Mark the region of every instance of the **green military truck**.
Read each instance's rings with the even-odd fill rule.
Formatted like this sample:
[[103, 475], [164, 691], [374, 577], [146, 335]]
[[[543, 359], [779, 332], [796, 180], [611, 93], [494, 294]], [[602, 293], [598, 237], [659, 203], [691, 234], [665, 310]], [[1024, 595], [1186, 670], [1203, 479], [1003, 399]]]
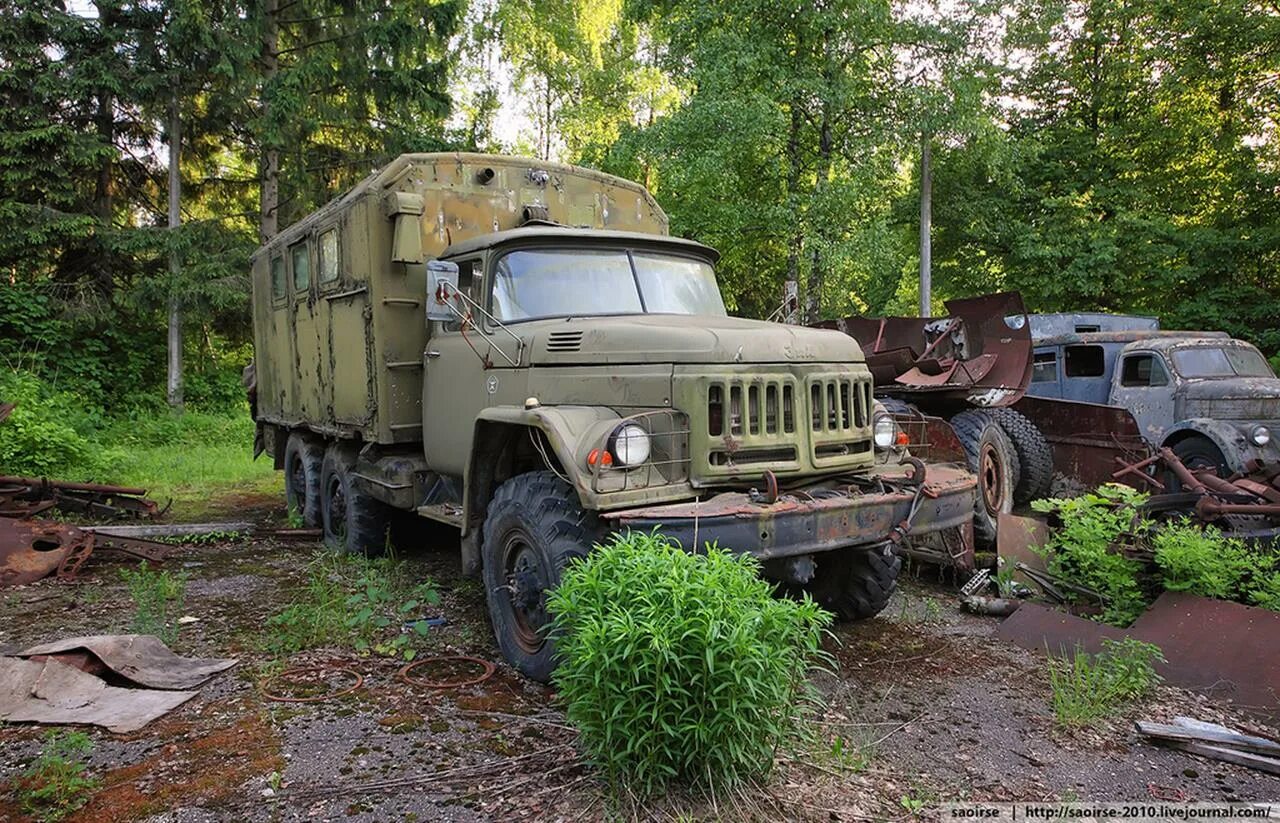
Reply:
[[884, 608], [901, 566], [894, 544], [937, 532], [967, 541], [975, 482], [958, 466], [923, 466], [903, 452], [891, 417], [875, 413], [870, 375], [857, 343], [845, 334], [728, 317], [714, 275], [715, 250], [667, 235], [668, 219], [644, 187], [599, 172], [543, 161], [470, 154], [415, 154], [400, 157], [330, 204], [279, 234], [253, 256], [257, 444], [285, 474], [287, 503], [341, 552], [376, 552], [385, 547], [388, 515], [398, 508], [460, 529], [462, 568], [483, 578], [495, 634], [506, 659], [529, 676], [546, 680], [554, 666], [544, 596], [568, 561], [583, 556], [611, 530], [659, 528], [692, 550], [709, 541], [762, 558], [766, 572], [792, 590], [805, 590], [844, 618], [869, 617]]

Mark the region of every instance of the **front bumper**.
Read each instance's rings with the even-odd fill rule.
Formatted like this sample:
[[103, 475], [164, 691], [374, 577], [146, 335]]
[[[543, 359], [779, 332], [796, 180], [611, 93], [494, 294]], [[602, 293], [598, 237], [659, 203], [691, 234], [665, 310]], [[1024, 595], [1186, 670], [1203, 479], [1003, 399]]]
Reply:
[[767, 559], [809, 554], [851, 547], [871, 547], [899, 538], [895, 528], [909, 520], [908, 537], [929, 534], [966, 525], [973, 516], [977, 480], [965, 469], [951, 464], [930, 464], [927, 469], [917, 506], [917, 485], [910, 481], [910, 469], [904, 465], [879, 472], [876, 477], [883, 482], [884, 490], [866, 491], [851, 487], [783, 493], [772, 504], [740, 492], [724, 492], [704, 501], [646, 507], [602, 514], [615, 529], [645, 531], [657, 528], [689, 550], [714, 541], [722, 548]]

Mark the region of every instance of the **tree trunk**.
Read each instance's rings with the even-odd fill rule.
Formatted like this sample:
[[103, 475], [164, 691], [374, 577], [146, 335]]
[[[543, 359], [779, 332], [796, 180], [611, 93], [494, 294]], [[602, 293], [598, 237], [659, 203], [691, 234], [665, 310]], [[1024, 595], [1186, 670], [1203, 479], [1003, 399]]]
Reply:
[[181, 220], [180, 213], [181, 181], [180, 177], [181, 123], [178, 97], [176, 91], [170, 103], [169, 132], [168, 206], [168, 226], [171, 233], [171, 245], [169, 259], [170, 278], [168, 312], [168, 341], [167, 401], [174, 410], [181, 411], [183, 407], [183, 341], [180, 297], [177, 283], [180, 271], [180, 255], [173, 241]]
[[[811, 240], [812, 244], [811, 261], [807, 290], [807, 299], [806, 322], [812, 325], [821, 319], [822, 298], [825, 282], [825, 272], [821, 258], [824, 232], [819, 229]], [[833, 137], [830, 123], [831, 119], [831, 107], [829, 102], [824, 101], [819, 129], [819, 158], [814, 191], [815, 204], [820, 204], [831, 169], [833, 146]]]
[[787, 177], [787, 198], [792, 221], [792, 231], [788, 249], [786, 281], [790, 283], [799, 283], [799, 263], [804, 239], [802, 222], [799, 217], [799, 202], [798, 191], [802, 170], [802, 163], [800, 147], [800, 136], [802, 125], [802, 116], [799, 100], [792, 100], [787, 148], [789, 165]]
[[[260, 199], [260, 239], [264, 244], [278, 234], [279, 218], [279, 148], [274, 142], [265, 142], [261, 147], [262, 155], [260, 162], [262, 177]], [[279, 5], [277, 0], [265, 0], [261, 50], [264, 90], [270, 85], [278, 70]], [[271, 111], [270, 93], [263, 93], [263, 120], [269, 122]]]
[[932, 190], [931, 151], [931, 138], [929, 132], [922, 134], [921, 153], [920, 210], [920, 317], [931, 317], [931, 233], [932, 211], [931, 200]]

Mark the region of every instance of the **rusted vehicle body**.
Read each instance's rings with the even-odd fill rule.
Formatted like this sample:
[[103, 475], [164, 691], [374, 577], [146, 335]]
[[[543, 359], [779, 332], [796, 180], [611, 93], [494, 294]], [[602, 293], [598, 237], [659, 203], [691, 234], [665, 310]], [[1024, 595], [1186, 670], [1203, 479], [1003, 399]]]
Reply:
[[887, 415], [876, 416], [870, 374], [858, 344], [844, 334], [728, 317], [715, 280], [715, 250], [667, 235], [667, 218], [648, 192], [634, 183], [580, 168], [518, 158], [444, 154], [404, 156], [258, 250], [253, 260], [257, 430], [261, 447], [285, 473], [288, 502], [340, 551], [375, 552], [385, 545], [387, 514], [397, 509], [454, 525], [462, 532], [462, 568], [483, 577], [495, 633], [506, 658], [529, 676], [546, 679], [554, 663], [544, 599], [563, 567], [611, 530], [661, 528], [691, 550], [708, 541], [762, 558], [768, 575], [809, 592], [844, 618], [868, 617], [884, 608], [901, 565], [893, 546], [939, 531], [965, 542], [976, 483], [961, 465], [922, 465], [900, 447]]
[[1142, 330], [1072, 333], [1039, 339], [1035, 341], [1033, 378], [1027, 393], [1037, 397], [1059, 398], [1128, 409], [1138, 423], [1140, 434], [1154, 450], [1167, 446], [1190, 468], [1215, 468], [1221, 477], [1253, 471], [1257, 466], [1280, 463], [1280, 448], [1271, 435], [1280, 428], [1280, 381], [1255, 347], [1221, 333]]

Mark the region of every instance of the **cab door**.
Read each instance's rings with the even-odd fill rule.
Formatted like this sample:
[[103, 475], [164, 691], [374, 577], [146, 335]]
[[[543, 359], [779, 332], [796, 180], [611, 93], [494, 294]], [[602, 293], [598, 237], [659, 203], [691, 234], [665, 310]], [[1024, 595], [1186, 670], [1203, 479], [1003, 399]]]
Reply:
[[[463, 475], [471, 450], [476, 417], [487, 404], [486, 378], [488, 374], [478, 353], [471, 348], [474, 344], [482, 353], [487, 348], [475, 330], [463, 332], [461, 321], [429, 323], [427, 344], [424, 352], [423, 413], [423, 446], [428, 465], [437, 473], [458, 476]], [[476, 301], [479, 297], [480, 264], [478, 260], [459, 261], [459, 289]], [[434, 286], [428, 284], [429, 291], [434, 292]]]
[[1138, 424], [1141, 432], [1148, 441], [1158, 443], [1162, 438], [1164, 431], [1174, 423], [1174, 384], [1167, 365], [1160, 353], [1149, 351], [1132, 351], [1124, 354], [1113, 378], [1112, 404], [1126, 408], [1131, 412]]

